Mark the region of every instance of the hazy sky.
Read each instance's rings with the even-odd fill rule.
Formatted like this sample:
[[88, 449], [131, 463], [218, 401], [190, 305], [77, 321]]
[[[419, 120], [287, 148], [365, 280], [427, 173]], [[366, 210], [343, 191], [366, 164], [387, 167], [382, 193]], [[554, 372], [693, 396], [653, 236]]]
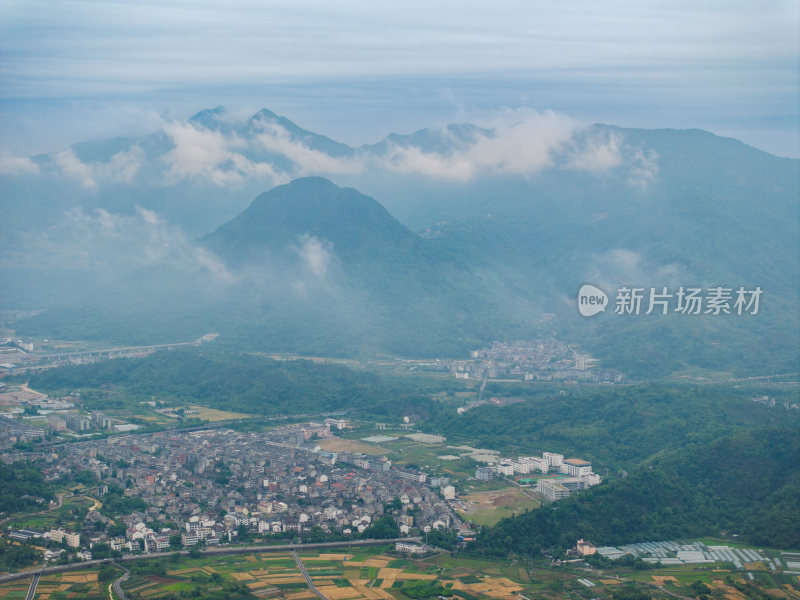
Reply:
[[223, 103], [236, 114], [267, 107], [306, 127], [352, 144], [373, 142], [391, 131], [407, 132], [425, 126], [483, 118], [505, 108], [555, 109], [580, 120], [640, 127], [702, 128], [741, 140], [778, 155], [798, 157], [798, 61], [800, 14], [797, 1], [573, 1], [418, 2], [312, 1], [165, 2], [4, 0], [0, 5], [0, 150], [18, 155], [57, 150], [77, 141], [148, 130], [162, 117], [180, 118]]

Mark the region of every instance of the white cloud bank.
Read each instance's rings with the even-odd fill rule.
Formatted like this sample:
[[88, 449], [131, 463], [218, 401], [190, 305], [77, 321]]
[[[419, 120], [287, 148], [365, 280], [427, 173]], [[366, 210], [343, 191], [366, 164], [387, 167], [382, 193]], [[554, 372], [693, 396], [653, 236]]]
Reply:
[[104, 182], [123, 183], [131, 183], [134, 177], [141, 167], [145, 158], [144, 151], [135, 145], [128, 149], [114, 154], [108, 162], [94, 162], [86, 163], [82, 162], [71, 148], [61, 151], [54, 156], [55, 163], [63, 175], [76, 180], [84, 187], [90, 190], [97, 190], [100, 184]]
[[15, 176], [29, 174], [39, 174], [39, 166], [27, 157], [17, 157], [8, 152], [3, 152], [0, 156], [0, 174], [8, 176]]
[[585, 273], [586, 281], [592, 282], [600, 286], [607, 291], [614, 289], [621, 284], [630, 285], [675, 287], [690, 279], [686, 267], [677, 262], [665, 263], [659, 263], [650, 259], [640, 252], [627, 248], [615, 248], [591, 256]]
[[[630, 184], [645, 188], [657, 175], [657, 155], [626, 147], [622, 134], [587, 128], [569, 117], [552, 111], [521, 110], [504, 113], [491, 123], [491, 129], [476, 128], [457, 134], [449, 128], [431, 131], [431, 137], [440, 141], [435, 150], [425, 149], [406, 140], [389, 142], [379, 149], [365, 146], [336, 157], [315, 147], [306, 139], [298, 138], [280, 124], [261, 120], [249, 134], [227, 134], [190, 123], [170, 123], [163, 126], [175, 146], [162, 158], [168, 166], [167, 181], [173, 183], [189, 178], [199, 178], [221, 186], [239, 185], [248, 177], [268, 179], [275, 184], [284, 183], [292, 178], [311, 175], [340, 175], [355, 176], [368, 172], [385, 172], [465, 183], [480, 176], [513, 175], [529, 177], [549, 169], [573, 169], [600, 174], [622, 167], [628, 169]], [[272, 163], [255, 158], [264, 151], [287, 158], [291, 167], [282, 169]]]
[[247, 177], [268, 178], [275, 183], [282, 183], [288, 181], [287, 175], [279, 173], [270, 163], [250, 161], [240, 150], [247, 149], [249, 142], [236, 136], [227, 136], [219, 131], [214, 131], [188, 123], [175, 122], [164, 124], [163, 129], [175, 146], [162, 158], [169, 168], [167, 175], [167, 183], [176, 183], [184, 179], [196, 178], [208, 180], [219, 186], [239, 186]]
[[[83, 162], [71, 147], [54, 155], [52, 163], [57, 171], [93, 192], [108, 183], [132, 183], [140, 171], [146, 170], [150, 184], [171, 186], [186, 181], [208, 183], [223, 188], [238, 188], [251, 183], [263, 186], [279, 185], [301, 176], [345, 176], [350, 178], [384, 172], [398, 175], [464, 183], [485, 176], [510, 176], [533, 177], [545, 171], [558, 169], [587, 172], [599, 176], [616, 171], [632, 186], [645, 190], [658, 176], [658, 155], [651, 150], [627, 145], [623, 134], [612, 129], [588, 127], [561, 113], [521, 109], [500, 112], [482, 127], [460, 126], [429, 130], [419, 138], [396, 136], [376, 145], [357, 148], [338, 147], [336, 153], [310, 135], [294, 133], [280, 123], [265, 118], [238, 124], [222, 117], [224, 125], [217, 129], [189, 121], [160, 121], [158, 130], [148, 143], [140, 142], [102, 162]], [[29, 159], [3, 155], [0, 166], [5, 174], [38, 173], [38, 166]]]
[[93, 271], [99, 280], [113, 278], [150, 265], [160, 264], [166, 259], [179, 262], [186, 268], [197, 269], [216, 284], [232, 284], [237, 278], [230, 273], [222, 260], [210, 251], [193, 243], [178, 226], [170, 223], [153, 211], [137, 206], [131, 214], [114, 213], [104, 209], [86, 210], [78, 207], [69, 210], [58, 225], [51, 227], [36, 238], [24, 258], [37, 266], [48, 268], [87, 269]]

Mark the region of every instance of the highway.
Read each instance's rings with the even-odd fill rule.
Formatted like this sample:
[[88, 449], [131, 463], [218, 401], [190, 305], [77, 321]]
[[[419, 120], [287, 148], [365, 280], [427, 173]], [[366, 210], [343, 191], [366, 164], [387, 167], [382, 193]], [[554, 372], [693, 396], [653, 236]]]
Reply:
[[40, 577], [39, 573], [33, 577], [33, 578], [28, 591], [26, 598], [26, 600], [33, 600], [36, 592], [36, 588], [38, 584]]
[[296, 563], [302, 574], [310, 590], [321, 600], [330, 600], [325, 596], [316, 588], [311, 579], [296, 550], [293, 550], [292, 553]]

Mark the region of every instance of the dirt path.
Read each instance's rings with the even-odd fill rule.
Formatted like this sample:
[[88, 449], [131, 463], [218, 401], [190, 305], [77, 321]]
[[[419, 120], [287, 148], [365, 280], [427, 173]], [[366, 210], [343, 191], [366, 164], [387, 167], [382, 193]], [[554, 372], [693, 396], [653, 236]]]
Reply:
[[47, 394], [42, 393], [34, 390], [32, 389], [28, 386], [28, 382], [24, 382], [20, 387], [21, 390], [35, 395], [40, 397], [47, 398]]

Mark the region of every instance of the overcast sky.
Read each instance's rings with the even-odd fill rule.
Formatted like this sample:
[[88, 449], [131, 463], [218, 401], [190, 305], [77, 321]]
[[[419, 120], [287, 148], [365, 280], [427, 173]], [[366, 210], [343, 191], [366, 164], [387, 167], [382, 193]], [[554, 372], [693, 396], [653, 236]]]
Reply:
[[494, 111], [510, 108], [556, 109], [578, 120], [641, 127], [696, 127], [731, 136], [778, 155], [798, 157], [798, 62], [800, 14], [797, 1], [613, 1], [374, 2], [346, 0], [267, 2], [259, 1], [193, 2], [3, 0], [0, 9], [0, 150], [18, 155], [57, 150], [77, 141], [147, 130], [161, 117], [178, 118], [221, 104], [244, 114], [266, 106], [301, 125], [352, 144], [373, 142], [390, 131], [406, 132], [427, 126], [489, 117]]

